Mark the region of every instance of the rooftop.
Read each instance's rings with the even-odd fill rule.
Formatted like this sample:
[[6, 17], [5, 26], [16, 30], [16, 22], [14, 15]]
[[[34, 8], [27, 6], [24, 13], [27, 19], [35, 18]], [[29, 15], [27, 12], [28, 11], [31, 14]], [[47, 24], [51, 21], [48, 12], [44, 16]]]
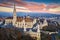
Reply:
[[[23, 21], [24, 18], [25, 22], [32, 22], [33, 20], [33, 19], [29, 17], [24, 17], [26, 18], [22, 17], [17, 17], [17, 20], [15, 21], [19, 22]], [[13, 17], [8, 17], [5, 19], [13, 19]]]

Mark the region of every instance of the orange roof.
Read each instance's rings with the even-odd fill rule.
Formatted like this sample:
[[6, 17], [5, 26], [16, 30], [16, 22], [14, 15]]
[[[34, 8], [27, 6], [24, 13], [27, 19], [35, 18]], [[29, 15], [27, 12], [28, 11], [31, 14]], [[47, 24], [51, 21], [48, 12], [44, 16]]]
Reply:
[[0, 21], [5, 20], [2, 18], [0, 18]]
[[25, 18], [25, 22], [32, 22], [34, 20], [30, 18]]
[[[25, 22], [32, 22], [34, 20], [31, 18], [26, 18], [28, 17], [24, 18]], [[17, 17], [17, 20], [15, 21], [19, 22], [23, 21], [23, 17]], [[13, 17], [7, 17], [9, 18], [5, 18], [8, 19], [13, 19]]]
[[20, 22], [24, 19], [21, 17], [17, 17], [17, 20], [16, 21]]

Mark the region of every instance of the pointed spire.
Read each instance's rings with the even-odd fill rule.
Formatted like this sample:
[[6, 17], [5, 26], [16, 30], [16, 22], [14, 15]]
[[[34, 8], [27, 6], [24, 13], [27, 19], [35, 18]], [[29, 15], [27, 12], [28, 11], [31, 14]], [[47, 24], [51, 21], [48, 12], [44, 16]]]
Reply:
[[15, 27], [16, 20], [16, 16], [17, 18], [16, 13], [16, 8], [15, 3], [14, 1], [14, 5], [13, 14], [13, 24]]
[[15, 3], [14, 1], [14, 8], [13, 13], [16, 14], [16, 10]]

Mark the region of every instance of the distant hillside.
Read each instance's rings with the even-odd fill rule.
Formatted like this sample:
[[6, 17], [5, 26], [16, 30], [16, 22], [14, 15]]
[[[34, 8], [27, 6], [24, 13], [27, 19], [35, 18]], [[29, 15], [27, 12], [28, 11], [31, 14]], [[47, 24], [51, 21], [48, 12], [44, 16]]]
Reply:
[[7, 12], [0, 12], [0, 17], [8, 17], [13, 15]]
[[[29, 15], [33, 17], [48, 17], [46, 18], [51, 17], [60, 17], [60, 15], [58, 14], [46, 13], [29, 13], [17, 12], [17, 16], [25, 16]], [[13, 13], [5, 12], [0, 12], [0, 17], [8, 17], [13, 15]]]

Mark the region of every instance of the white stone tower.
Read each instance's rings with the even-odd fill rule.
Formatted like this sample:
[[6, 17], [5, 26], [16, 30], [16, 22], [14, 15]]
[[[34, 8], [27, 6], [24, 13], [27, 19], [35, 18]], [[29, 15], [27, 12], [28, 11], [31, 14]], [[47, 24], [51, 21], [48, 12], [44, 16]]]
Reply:
[[13, 26], [17, 25], [16, 24], [16, 16], [17, 18], [16, 14], [16, 10], [15, 3], [14, 4], [13, 15]]
[[41, 40], [41, 35], [40, 30], [41, 32], [40, 27], [41, 27], [38, 23], [37, 28], [37, 40]]

